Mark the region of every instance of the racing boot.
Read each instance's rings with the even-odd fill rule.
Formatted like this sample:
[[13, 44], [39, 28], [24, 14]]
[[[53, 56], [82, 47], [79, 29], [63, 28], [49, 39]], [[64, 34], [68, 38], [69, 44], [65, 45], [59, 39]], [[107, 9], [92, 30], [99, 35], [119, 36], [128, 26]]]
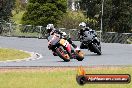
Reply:
[[57, 53], [53, 52], [52, 52], [54, 56], [58, 56]]
[[75, 51], [77, 54], [78, 55], [82, 57], [84, 57], [84, 52], [80, 50], [81, 49], [77, 47], [75, 50]]

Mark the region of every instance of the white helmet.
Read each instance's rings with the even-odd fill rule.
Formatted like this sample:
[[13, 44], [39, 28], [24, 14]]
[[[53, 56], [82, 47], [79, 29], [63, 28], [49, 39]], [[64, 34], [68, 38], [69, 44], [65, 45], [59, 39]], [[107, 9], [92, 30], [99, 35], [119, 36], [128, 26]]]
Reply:
[[49, 33], [54, 29], [54, 25], [52, 24], [48, 24], [46, 28], [47, 29], [47, 33]]
[[46, 28], [47, 29], [54, 29], [54, 25], [52, 24], [48, 24]]
[[64, 36], [68, 35], [64, 32], [62, 32], [62, 35]]
[[79, 25], [79, 27], [86, 27], [86, 23], [85, 22], [81, 22]]

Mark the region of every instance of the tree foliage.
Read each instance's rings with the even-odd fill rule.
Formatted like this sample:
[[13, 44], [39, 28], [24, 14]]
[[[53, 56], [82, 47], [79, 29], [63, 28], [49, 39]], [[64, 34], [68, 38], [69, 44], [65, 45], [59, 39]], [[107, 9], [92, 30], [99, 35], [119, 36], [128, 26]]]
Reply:
[[90, 24], [90, 27], [95, 28], [95, 27], [97, 24], [97, 23], [96, 19], [86, 18], [86, 16], [81, 12], [83, 11], [72, 11], [68, 10], [67, 13], [64, 14], [64, 16], [60, 21], [58, 25], [58, 27], [69, 29], [78, 29], [79, 27], [79, 23], [84, 22], [88, 22], [86, 23]]
[[15, 0], [0, 0], [0, 20], [4, 20], [9, 21], [10, 16], [12, 15], [11, 12], [12, 11]]
[[40, 25], [45, 26], [49, 23], [57, 24], [58, 22], [66, 11], [66, 0], [29, 0], [29, 2], [27, 6], [27, 9], [23, 16], [22, 21], [23, 24]]
[[101, 6], [100, 8], [101, 0], [82, 0], [80, 1], [81, 9], [86, 11], [86, 15], [91, 18], [93, 18], [95, 15], [100, 14]]
[[[109, 22], [107, 22], [109, 26], [110, 27], [106, 29], [113, 30], [119, 32], [130, 32], [132, 28], [132, 1], [130, 0], [112, 0], [112, 7], [111, 14], [109, 16]], [[107, 15], [109, 14], [104, 14]]]
[[[104, 27], [103, 31], [108, 31], [123, 32], [131, 32], [132, 28], [132, 1], [130, 0], [104, 0], [104, 8], [103, 23], [103, 29]], [[103, 0], [81, 0], [81, 9], [87, 11], [87, 16], [92, 18], [96, 18], [94, 17], [98, 14], [101, 15], [101, 6], [102, 2], [101, 1]], [[100, 25], [100, 15], [98, 21], [99, 23]]]
[[22, 3], [22, 0], [15, 0], [14, 11], [15, 9], [16, 14], [17, 14], [23, 10], [25, 10], [26, 6], [26, 2], [23, 1]]
[[82, 14], [84, 13], [78, 11], [78, 12], [71, 11], [67, 11], [67, 13], [65, 13], [63, 18], [61, 19], [59, 24], [58, 27], [69, 29], [73, 29], [78, 28], [79, 23], [83, 21], [85, 21], [86, 17]]

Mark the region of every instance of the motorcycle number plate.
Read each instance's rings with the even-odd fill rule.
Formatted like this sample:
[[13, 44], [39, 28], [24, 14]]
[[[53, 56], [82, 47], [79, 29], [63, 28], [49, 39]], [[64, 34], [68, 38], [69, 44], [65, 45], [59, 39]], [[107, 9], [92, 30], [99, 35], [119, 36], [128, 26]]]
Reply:
[[61, 39], [60, 42], [60, 44], [66, 47], [67, 47], [68, 43], [68, 41], [63, 39]]

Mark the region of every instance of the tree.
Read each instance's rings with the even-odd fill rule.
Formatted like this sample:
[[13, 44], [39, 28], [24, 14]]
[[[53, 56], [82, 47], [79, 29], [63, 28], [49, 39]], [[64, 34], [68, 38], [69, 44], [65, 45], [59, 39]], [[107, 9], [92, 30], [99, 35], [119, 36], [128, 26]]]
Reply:
[[[103, 23], [103, 31], [107, 31], [122, 32], [131, 32], [132, 28], [132, 1], [130, 0], [104, 0], [104, 8]], [[97, 14], [99, 14], [102, 15], [100, 14], [101, 8], [101, 1], [103, 0], [81, 0], [81, 9], [87, 11], [87, 16], [91, 18], [95, 18], [96, 13]], [[99, 17], [98, 22], [100, 25], [100, 19]]]
[[12, 8], [13, 10], [13, 6], [15, 1], [13, 0], [0, 0], [0, 20], [4, 20], [9, 21], [11, 19], [9, 19], [12, 14], [11, 13]]
[[52, 23], [57, 25], [58, 21], [62, 18], [63, 14], [66, 13], [67, 6], [66, 4], [66, 0], [29, 0], [29, 2], [27, 6], [27, 9], [22, 18], [22, 23], [24, 24], [39, 25], [45, 26], [49, 23]]
[[130, 4], [132, 4], [131, 0], [112, 0], [112, 4], [113, 8], [112, 9], [112, 13], [109, 19], [111, 19], [109, 21], [109, 25], [110, 29], [114, 29], [114, 31], [121, 32], [130, 32], [132, 28], [132, 5]]
[[81, 0], [80, 3], [81, 10], [83, 10], [85, 15], [87, 18], [87, 19], [91, 19], [95, 21], [91, 22], [87, 21], [87, 22], [89, 25], [91, 27], [97, 30], [99, 30], [100, 24], [100, 18], [101, 4], [101, 0]]
[[14, 8], [16, 8], [14, 10], [16, 11], [16, 15], [17, 14], [21, 11], [26, 9], [27, 2], [25, 1], [27, 0], [15, 0], [15, 4]]
[[100, 12], [101, 6], [100, 8], [101, 4], [101, 0], [82, 0], [80, 1], [81, 9], [86, 11], [86, 15], [91, 18], [95, 17], [95, 15], [100, 14]]
[[86, 17], [84, 16], [82, 12], [78, 11], [79, 12], [70, 11], [66, 11], [68, 12], [64, 14], [66, 15], [60, 20], [60, 22], [58, 26], [62, 28], [70, 29], [74, 29], [79, 27], [79, 23], [82, 23], [80, 22], [85, 21]]

